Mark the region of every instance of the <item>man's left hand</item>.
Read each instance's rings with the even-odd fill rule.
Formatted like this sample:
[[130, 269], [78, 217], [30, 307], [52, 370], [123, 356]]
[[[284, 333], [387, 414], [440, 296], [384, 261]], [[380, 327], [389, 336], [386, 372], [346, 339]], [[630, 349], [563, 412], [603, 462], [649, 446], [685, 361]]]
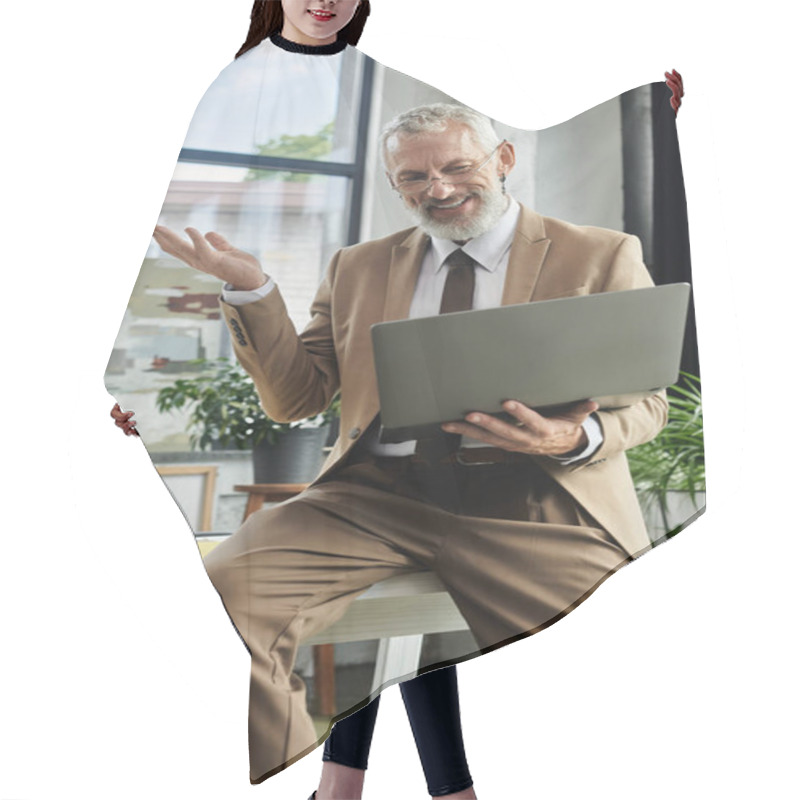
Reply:
[[496, 447], [507, 451], [533, 455], [562, 456], [577, 452], [586, 447], [587, 443], [586, 435], [582, 426], [587, 417], [599, 407], [595, 401], [584, 401], [560, 407], [552, 416], [545, 416], [517, 401], [508, 401], [503, 404], [503, 410], [516, 419], [516, 423], [503, 421], [489, 414], [474, 412], [467, 414], [465, 422], [447, 423], [442, 426], [444, 431], [469, 437], [480, 441], [491, 447]]

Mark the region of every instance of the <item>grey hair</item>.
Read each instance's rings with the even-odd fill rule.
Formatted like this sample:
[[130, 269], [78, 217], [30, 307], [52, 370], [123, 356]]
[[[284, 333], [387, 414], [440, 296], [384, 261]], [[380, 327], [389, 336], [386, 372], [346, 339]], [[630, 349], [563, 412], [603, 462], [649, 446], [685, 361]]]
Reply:
[[450, 123], [462, 124], [471, 130], [476, 144], [484, 148], [488, 153], [494, 150], [501, 142], [489, 118], [465, 106], [442, 103], [437, 103], [415, 107], [398, 115], [385, 126], [380, 135], [380, 148], [383, 165], [386, 170], [390, 139], [399, 135], [412, 135], [444, 131]]

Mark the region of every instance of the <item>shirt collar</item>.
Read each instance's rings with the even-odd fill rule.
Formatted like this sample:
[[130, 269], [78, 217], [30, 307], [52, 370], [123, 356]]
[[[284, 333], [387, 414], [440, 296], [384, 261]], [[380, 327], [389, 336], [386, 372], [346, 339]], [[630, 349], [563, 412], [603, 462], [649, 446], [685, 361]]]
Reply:
[[452, 240], [435, 237], [431, 237], [431, 242], [435, 263], [435, 272], [441, 269], [447, 257], [457, 249], [461, 249], [475, 260], [478, 265], [490, 272], [495, 272], [512, 243], [516, 229], [520, 212], [520, 207], [518, 202], [510, 198], [509, 206], [494, 226], [488, 231], [480, 236], [470, 240], [462, 247]]

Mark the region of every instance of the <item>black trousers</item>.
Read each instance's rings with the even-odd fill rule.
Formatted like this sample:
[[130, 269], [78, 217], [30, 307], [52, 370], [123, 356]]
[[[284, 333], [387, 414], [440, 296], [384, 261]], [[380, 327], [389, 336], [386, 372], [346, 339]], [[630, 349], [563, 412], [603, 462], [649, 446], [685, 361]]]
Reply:
[[[401, 691], [430, 794], [434, 797], [448, 794], [469, 788], [473, 783], [467, 763], [461, 730], [456, 668], [452, 666], [430, 672], [400, 684]], [[381, 697], [376, 697], [371, 703], [352, 715], [336, 723], [324, 747], [323, 759], [366, 771], [371, 743]]]

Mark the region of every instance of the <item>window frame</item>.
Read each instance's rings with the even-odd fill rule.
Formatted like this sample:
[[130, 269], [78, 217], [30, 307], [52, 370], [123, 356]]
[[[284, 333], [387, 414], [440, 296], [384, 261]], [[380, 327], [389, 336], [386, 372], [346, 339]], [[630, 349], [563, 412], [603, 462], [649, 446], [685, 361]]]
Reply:
[[219, 166], [226, 166], [349, 178], [350, 187], [348, 217], [345, 238], [346, 246], [357, 244], [360, 239], [366, 178], [366, 160], [370, 120], [372, 108], [375, 65], [372, 60], [361, 55], [362, 72], [353, 162], [336, 162], [299, 159], [222, 151], [182, 148], [178, 157], [178, 163], [192, 163]]

